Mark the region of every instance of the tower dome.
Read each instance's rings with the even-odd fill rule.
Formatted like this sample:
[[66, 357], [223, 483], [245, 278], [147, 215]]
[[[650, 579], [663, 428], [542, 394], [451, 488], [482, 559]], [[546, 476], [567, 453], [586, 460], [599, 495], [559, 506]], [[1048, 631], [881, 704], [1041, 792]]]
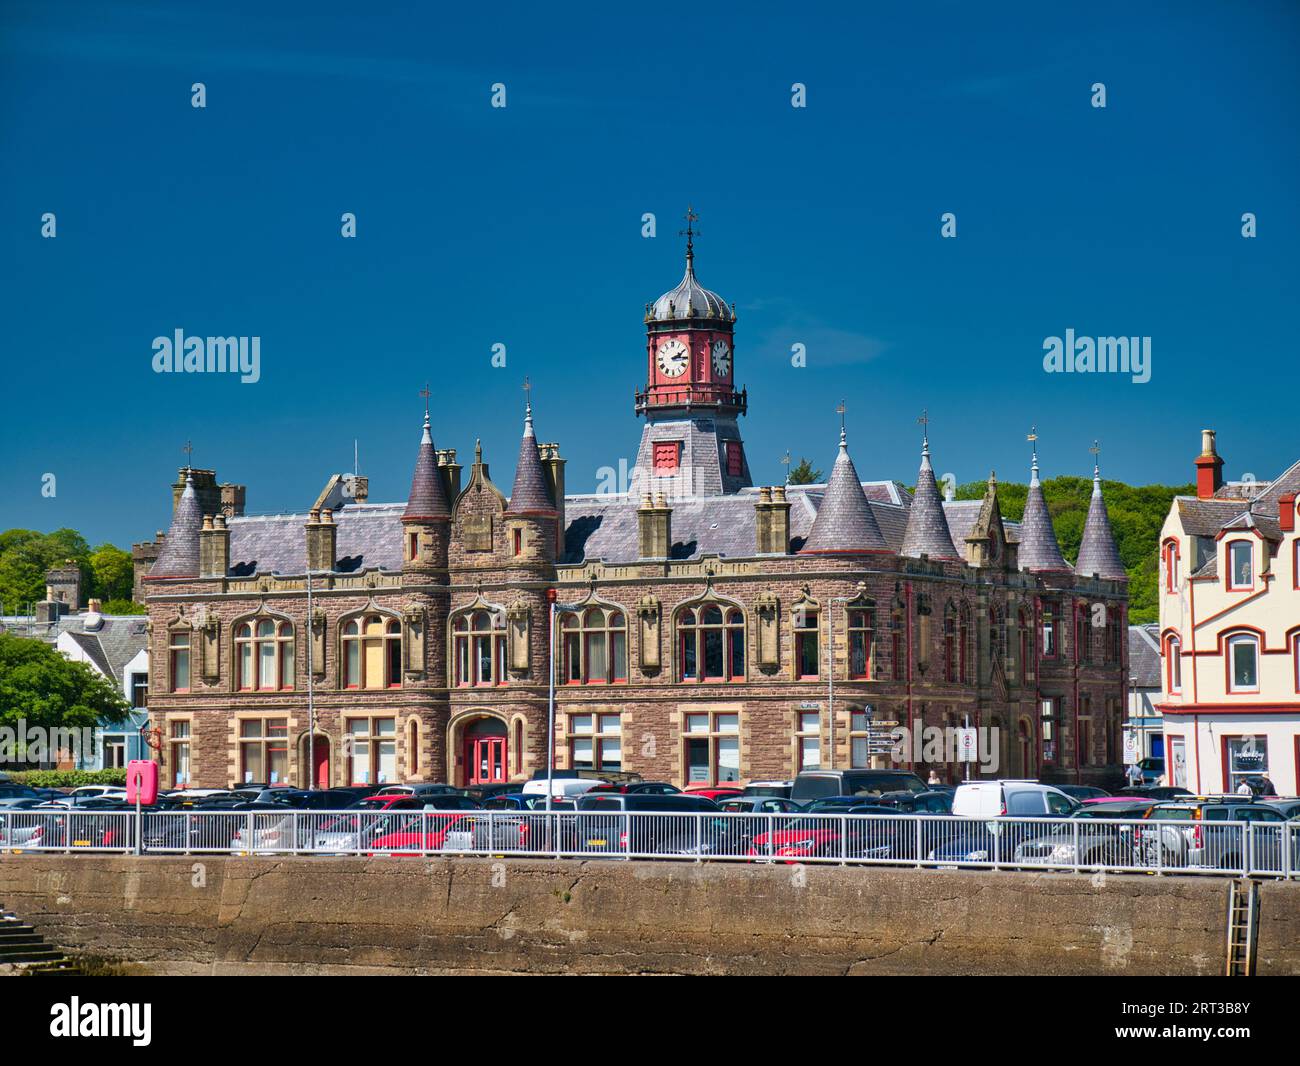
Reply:
[[647, 321], [669, 321], [696, 318], [734, 321], [734, 314], [720, 295], [700, 285], [694, 274], [693, 229], [694, 213], [688, 208], [687, 216], [688, 228], [683, 234], [687, 236], [685, 273], [678, 285], [658, 298], [648, 309]]

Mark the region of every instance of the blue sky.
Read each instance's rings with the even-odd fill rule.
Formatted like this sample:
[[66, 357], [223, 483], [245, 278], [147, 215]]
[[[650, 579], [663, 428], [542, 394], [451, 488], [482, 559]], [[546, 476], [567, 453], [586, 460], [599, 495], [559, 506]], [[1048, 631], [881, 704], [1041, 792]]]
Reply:
[[[423, 382], [432, 381], [434, 439], [468, 457], [480, 436], [495, 480], [508, 491], [521, 421], [521, 379], [531, 377], [540, 437], [561, 442], [571, 491], [594, 490], [599, 468], [632, 459], [639, 436], [631, 394], [645, 379], [642, 307], [681, 278], [680, 216], [690, 201], [699, 213], [698, 276], [738, 307], [736, 376], [751, 397], [742, 429], [756, 480], [779, 481], [786, 448], [829, 469], [845, 397], [854, 459], [863, 478], [915, 478], [919, 410], [928, 407], [936, 468], [962, 480], [1027, 477], [1026, 430], [1037, 423], [1044, 475], [1088, 473], [1092, 438], [1101, 439], [1104, 475], [1137, 483], [1190, 481], [1201, 427], [1216, 427], [1228, 476], [1271, 476], [1295, 458], [1298, 154], [1300, 7], [1287, 3], [1056, 4], [692, 5], [686, 9], [559, 5], [67, 3], [9, 1], [0, 10], [0, 275], [7, 401], [0, 425], [0, 528], [76, 526], [93, 542], [141, 540], [168, 523], [170, 481], [190, 439], [196, 464], [247, 485], [250, 512], [306, 508], [332, 472], [351, 469], [354, 437], [375, 500], [404, 499], [420, 432]], [[261, 380], [153, 374], [151, 342], [175, 331], [261, 337]], [[1065, 333], [1152, 337], [1152, 379], [1044, 374], [1042, 341]], [[957, 239], [940, 239], [940, 214], [956, 213]], [[357, 214], [357, 239], [339, 237], [342, 212]], [[791, 83], [807, 84], [807, 108], [790, 107]], [[41, 239], [42, 213], [57, 214], [57, 238]], [[1258, 238], [1240, 237], [1245, 211], [1258, 215]], [[489, 107], [492, 83], [506, 84], [507, 108]], [[641, 238], [642, 213], [657, 214], [658, 237]], [[191, 83], [206, 84], [207, 108], [191, 108]], [[808, 367], [790, 366], [791, 344], [807, 345]], [[1089, 105], [1093, 82], [1106, 84], [1107, 108]], [[507, 368], [490, 366], [493, 344], [507, 345]], [[41, 496], [42, 474], [57, 475], [56, 497]]]

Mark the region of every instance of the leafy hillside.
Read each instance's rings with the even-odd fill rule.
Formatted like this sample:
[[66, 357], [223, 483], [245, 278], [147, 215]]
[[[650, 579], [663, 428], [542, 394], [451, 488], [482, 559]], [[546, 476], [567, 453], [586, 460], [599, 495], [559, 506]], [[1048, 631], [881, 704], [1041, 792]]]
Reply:
[[[1158, 621], [1157, 589], [1159, 532], [1175, 495], [1195, 494], [1194, 485], [1171, 486], [1159, 485], [1131, 486], [1121, 482], [1102, 480], [1103, 492], [1120, 555], [1129, 576], [1130, 621], [1135, 624]], [[1042, 486], [1062, 552], [1072, 564], [1076, 559], [1092, 491], [1092, 479], [1064, 476], [1043, 481]], [[1014, 521], [1021, 520], [1027, 495], [1027, 484], [999, 481], [998, 496], [1004, 518]], [[956, 494], [958, 499], [979, 499], [985, 494], [986, 482], [973, 482], [959, 486]]]
[[82, 601], [92, 597], [102, 599], [108, 613], [135, 613], [144, 611], [131, 603], [133, 587], [133, 567], [130, 552], [106, 543], [93, 549], [76, 530], [62, 529], [46, 534], [30, 530], [11, 529], [0, 533], [0, 613], [23, 613], [30, 610], [30, 605], [44, 598], [46, 590], [45, 575], [47, 570], [73, 560], [82, 570]]

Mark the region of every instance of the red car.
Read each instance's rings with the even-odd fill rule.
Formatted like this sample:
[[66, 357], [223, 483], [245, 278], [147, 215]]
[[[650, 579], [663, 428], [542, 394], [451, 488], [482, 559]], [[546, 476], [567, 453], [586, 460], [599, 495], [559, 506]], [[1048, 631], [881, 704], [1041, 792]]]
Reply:
[[719, 785], [697, 784], [688, 786], [683, 790], [686, 794], [708, 798], [717, 801], [739, 797], [743, 795], [743, 790], [740, 786], [727, 784]]
[[466, 838], [462, 845], [466, 847], [472, 846], [474, 818], [468, 814], [422, 814], [413, 816], [398, 828], [375, 838], [369, 845], [367, 855], [399, 853], [415, 853], [444, 850], [448, 843], [448, 838], [456, 831]]
[[840, 855], [840, 822], [828, 819], [798, 819], [784, 828], [755, 835], [747, 855], [753, 857], [772, 856], [777, 858], [794, 859], [816, 857], [832, 857]]

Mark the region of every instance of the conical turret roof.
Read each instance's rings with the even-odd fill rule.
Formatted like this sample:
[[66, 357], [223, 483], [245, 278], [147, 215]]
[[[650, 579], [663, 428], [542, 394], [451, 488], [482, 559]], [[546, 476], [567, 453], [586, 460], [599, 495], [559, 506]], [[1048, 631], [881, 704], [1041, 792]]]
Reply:
[[825, 493], [802, 551], [806, 553], [843, 553], [887, 550], [887, 545], [874, 516], [848, 452], [845, 433], [842, 429], [838, 453]]
[[1071, 569], [1062, 555], [1039, 479], [1039, 468], [1035, 449], [1031, 465], [1031, 474], [1026, 503], [1019, 531], [1018, 565], [1022, 570], [1037, 571], [1067, 571]]
[[426, 411], [424, 425], [407, 506], [402, 518], [404, 522], [443, 518], [450, 517], [450, 510], [437, 464], [437, 456], [431, 436], [429, 419]]
[[506, 512], [510, 514], [533, 513], [556, 514], [556, 508], [551, 498], [534, 431], [530, 402], [526, 408], [525, 425], [520, 447], [514, 482]]
[[187, 471], [185, 487], [174, 511], [169, 529], [159, 556], [148, 574], [149, 578], [197, 577], [199, 573], [199, 533], [202, 526], [202, 513], [191, 473]]
[[1085, 578], [1094, 575], [1107, 579], [1127, 580], [1127, 575], [1115, 542], [1101, 488], [1099, 469], [1094, 467], [1094, 485], [1074, 573]]
[[950, 529], [945, 515], [932, 468], [927, 437], [923, 442], [921, 464], [901, 550], [903, 556], [918, 557], [923, 554], [936, 559], [961, 559], [953, 543]]

